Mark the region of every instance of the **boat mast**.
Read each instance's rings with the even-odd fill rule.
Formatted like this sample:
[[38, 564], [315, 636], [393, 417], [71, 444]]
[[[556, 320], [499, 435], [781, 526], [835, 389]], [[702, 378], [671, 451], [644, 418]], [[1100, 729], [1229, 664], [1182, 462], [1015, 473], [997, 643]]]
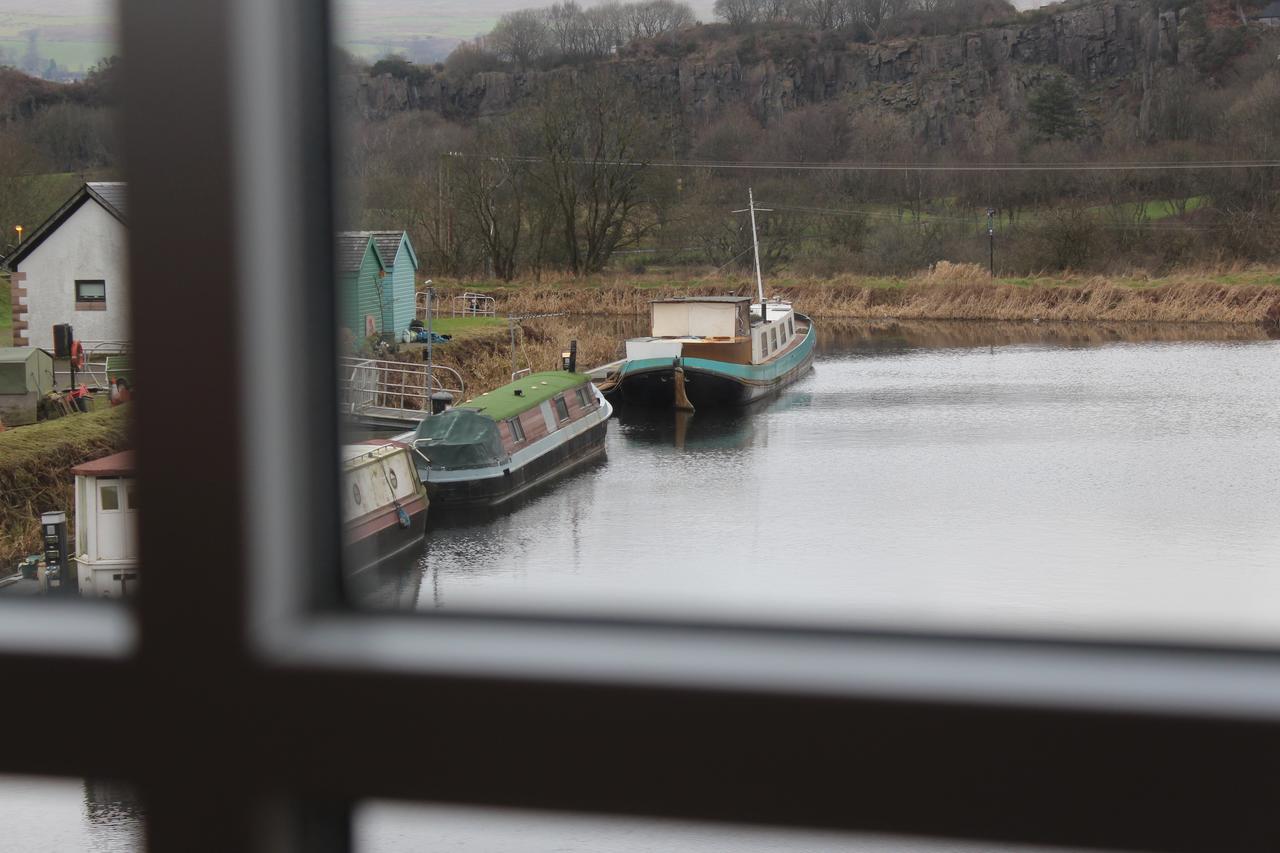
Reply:
[[[767, 322], [767, 318], [759, 254], [755, 215], [757, 209], [754, 205], [753, 192], [749, 186], [749, 208], [745, 211], [739, 210], [734, 213], [749, 212], [752, 234], [755, 268], [762, 323]], [[770, 210], [761, 208], [762, 213]]]

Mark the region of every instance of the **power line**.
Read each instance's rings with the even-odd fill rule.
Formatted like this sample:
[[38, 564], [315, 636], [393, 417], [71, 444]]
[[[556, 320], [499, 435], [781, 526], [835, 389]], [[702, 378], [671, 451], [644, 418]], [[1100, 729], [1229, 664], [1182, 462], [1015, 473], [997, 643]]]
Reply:
[[[1280, 168], [1280, 160], [1223, 160], [1107, 163], [1084, 162], [1028, 163], [961, 163], [947, 164], [912, 162], [890, 163], [812, 163], [777, 161], [751, 161], [745, 162], [678, 160], [595, 160], [584, 158], [573, 158], [567, 162], [579, 165], [589, 165], [728, 170], [822, 171], [833, 172], [1114, 172], [1141, 171], [1194, 171]], [[487, 159], [520, 162], [546, 162], [542, 157], [491, 157]]]

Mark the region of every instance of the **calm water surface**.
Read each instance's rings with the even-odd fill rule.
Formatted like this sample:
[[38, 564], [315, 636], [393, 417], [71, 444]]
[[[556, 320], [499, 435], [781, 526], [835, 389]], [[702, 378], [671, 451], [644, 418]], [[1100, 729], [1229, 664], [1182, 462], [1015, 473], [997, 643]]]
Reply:
[[893, 622], [916, 626], [1050, 631], [1054, 633], [1280, 639], [1280, 481], [1273, 464], [1280, 452], [1280, 344], [1250, 330], [936, 325], [827, 330], [812, 374], [770, 403], [742, 413], [621, 411], [610, 427], [607, 459], [497, 518], [455, 521], [434, 515], [420, 584], [402, 591], [402, 603], [422, 609], [488, 607], [579, 609], [595, 614], [648, 613], [830, 623]]
[[[514, 607], [852, 624], [870, 622], [1063, 633], [1280, 642], [1280, 476], [1280, 343], [1245, 329], [931, 325], [824, 328], [814, 373], [769, 404], [744, 413], [622, 412], [609, 428], [608, 458], [497, 517], [462, 522], [433, 514], [428, 548], [419, 570], [387, 582], [383, 600], [416, 609]], [[517, 851], [946, 850], [992, 849], [980, 846], [732, 830], [654, 822], [386, 806], [363, 809], [358, 823], [362, 849], [383, 852], [460, 849]], [[0, 779], [0, 853], [140, 850], [140, 817], [128, 797], [108, 786]]]

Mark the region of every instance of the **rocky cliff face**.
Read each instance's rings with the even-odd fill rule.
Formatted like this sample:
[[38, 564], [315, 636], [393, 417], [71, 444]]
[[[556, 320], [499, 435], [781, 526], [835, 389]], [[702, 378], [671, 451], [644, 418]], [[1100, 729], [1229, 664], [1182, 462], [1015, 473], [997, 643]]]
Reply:
[[[1157, 11], [1148, 0], [1100, 0], [1095, 3], [1042, 16], [1029, 23], [939, 37], [911, 38], [873, 44], [843, 43], [828, 35], [789, 32], [762, 33], [699, 43], [683, 58], [666, 57], [645, 44], [596, 66], [633, 84], [653, 110], [676, 104], [687, 122], [696, 125], [713, 119], [730, 107], [743, 106], [768, 125], [788, 112], [808, 105], [837, 102], [854, 112], [870, 107], [901, 111], [924, 143], [945, 144], [988, 107], [1015, 115], [1025, 104], [1027, 92], [1048, 74], [1067, 72], [1085, 95], [1083, 103], [1087, 117], [1121, 108], [1141, 118], [1152, 78], [1178, 61], [1178, 13]], [[582, 72], [566, 68], [543, 72], [513, 73], [487, 72], [460, 82], [439, 74], [419, 84], [384, 76], [351, 81], [350, 106], [369, 119], [409, 109], [430, 110], [452, 119], [466, 120], [504, 114], [556, 77]]]

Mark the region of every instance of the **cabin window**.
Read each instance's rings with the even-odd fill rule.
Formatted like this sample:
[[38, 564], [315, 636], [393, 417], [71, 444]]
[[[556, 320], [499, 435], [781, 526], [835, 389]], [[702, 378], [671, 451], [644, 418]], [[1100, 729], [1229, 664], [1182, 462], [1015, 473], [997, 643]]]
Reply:
[[787, 323], [789, 334], [794, 335], [794, 324], [793, 317], [788, 317]]
[[392, 467], [388, 467], [388, 481], [393, 493], [398, 487], [398, 478], [395, 469]]
[[588, 391], [586, 386], [582, 386], [575, 390], [580, 407], [589, 408], [591, 404], [590, 397], [590, 392]]
[[352, 483], [352, 498], [354, 503], [358, 506], [362, 504], [362, 494], [358, 484]]
[[778, 331], [776, 327], [770, 330], [771, 346], [774, 351], [778, 348]]
[[510, 419], [507, 422], [509, 430], [515, 443], [521, 443], [526, 440], [526, 436], [518, 416]]
[[105, 280], [75, 280], [75, 300], [79, 308], [90, 306], [95, 307], [104, 307], [106, 298], [105, 289]]
[[554, 402], [558, 420], [563, 421], [568, 420], [569, 414], [566, 401], [563, 395], [555, 397]]
[[99, 509], [103, 511], [115, 511], [120, 509], [119, 492], [118, 485], [114, 484], [108, 485], [100, 485], [100, 496]]

